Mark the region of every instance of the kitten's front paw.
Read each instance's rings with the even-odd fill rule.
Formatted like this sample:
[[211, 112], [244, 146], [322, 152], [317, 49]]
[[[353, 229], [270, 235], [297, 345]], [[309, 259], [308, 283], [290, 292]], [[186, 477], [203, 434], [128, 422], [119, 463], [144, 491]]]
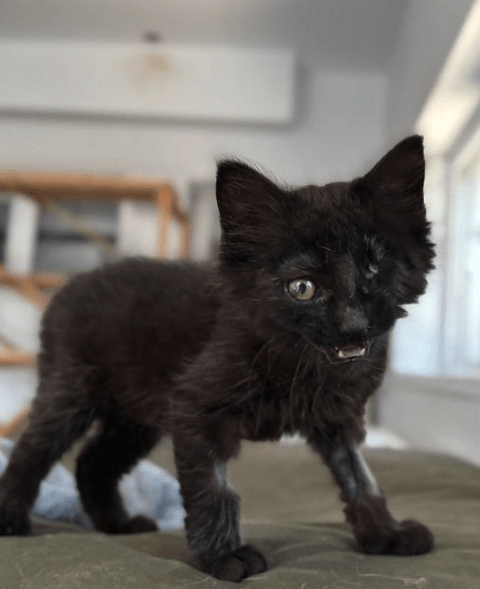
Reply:
[[363, 551], [370, 554], [390, 554], [404, 556], [420, 555], [430, 552], [434, 546], [434, 537], [430, 529], [418, 522], [413, 520], [404, 520], [391, 527], [390, 526], [373, 534], [365, 533], [356, 537]]
[[218, 559], [206, 566], [204, 570], [214, 577], [225, 581], [238, 582], [247, 577], [265, 572], [268, 567], [266, 559], [258, 549], [251, 545], [244, 545], [233, 552]]
[[405, 520], [399, 523], [399, 529], [395, 536], [394, 554], [405, 556], [426, 554], [434, 549], [434, 537], [430, 529], [424, 525], [414, 520]]
[[31, 534], [31, 524], [28, 515], [15, 511], [11, 510], [4, 506], [0, 506], [0, 536], [25, 536]]

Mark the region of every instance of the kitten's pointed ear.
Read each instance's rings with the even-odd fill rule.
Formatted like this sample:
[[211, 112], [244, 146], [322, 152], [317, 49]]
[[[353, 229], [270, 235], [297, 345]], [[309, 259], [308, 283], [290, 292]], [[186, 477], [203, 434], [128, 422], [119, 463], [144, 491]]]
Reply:
[[235, 272], [248, 265], [252, 266], [255, 259], [264, 252], [269, 250], [282, 233], [282, 227], [284, 223], [285, 214], [282, 215], [283, 191], [258, 171], [243, 163], [232, 161], [221, 161], [218, 166], [216, 193], [222, 231], [220, 258], [223, 262], [226, 269]]
[[418, 210], [424, 212], [423, 192], [425, 173], [425, 164], [423, 144], [423, 138], [418, 135], [413, 135], [400, 142], [392, 149], [364, 176], [354, 181], [354, 190], [365, 204], [371, 200], [375, 204], [392, 208], [392, 212], [399, 213], [413, 213]]
[[272, 219], [272, 213], [275, 208], [280, 191], [276, 185], [259, 172], [246, 164], [236, 161], [224, 160], [217, 165], [216, 195], [222, 229], [228, 233], [233, 227], [244, 226], [242, 227], [255, 226]]

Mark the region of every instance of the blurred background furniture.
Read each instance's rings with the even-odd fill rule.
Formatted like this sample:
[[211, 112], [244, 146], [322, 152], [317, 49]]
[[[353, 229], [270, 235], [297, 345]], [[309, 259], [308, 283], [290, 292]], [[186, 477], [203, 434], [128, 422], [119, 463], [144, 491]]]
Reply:
[[[162, 258], [168, 256], [168, 238], [170, 225], [175, 222], [179, 228], [177, 256], [183, 258], [189, 253], [189, 217], [181, 207], [178, 194], [172, 183], [164, 179], [149, 179], [125, 177], [58, 173], [0, 171], [0, 192], [8, 195], [8, 219], [5, 230], [4, 264], [0, 264], [0, 285], [8, 288], [42, 310], [47, 306], [51, 294], [66, 281], [66, 277], [60, 274], [34, 271], [34, 264], [41, 211], [48, 211], [72, 232], [99, 247], [103, 254], [102, 259], [111, 260], [129, 253], [148, 253], [136, 251], [132, 237], [137, 225], [140, 233], [147, 234], [147, 250], [149, 254]], [[72, 210], [71, 202], [113, 203], [119, 206], [118, 230], [113, 243], [94, 226]], [[2, 334], [0, 327], [0, 366], [34, 366], [36, 355], [21, 349]], [[0, 432], [4, 435], [21, 425], [27, 413], [23, 412], [8, 423], [0, 427]], [[145, 211], [139, 215], [136, 205], [148, 202], [151, 206], [146, 212], [149, 222], [145, 226]]]

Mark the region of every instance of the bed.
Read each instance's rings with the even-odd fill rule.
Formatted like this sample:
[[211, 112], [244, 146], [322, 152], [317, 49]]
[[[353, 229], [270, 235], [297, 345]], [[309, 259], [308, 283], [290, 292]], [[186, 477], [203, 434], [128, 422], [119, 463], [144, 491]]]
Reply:
[[[367, 458], [388, 498], [391, 509], [398, 518], [415, 517], [431, 527], [436, 537], [436, 550], [429, 555], [416, 557], [366, 556], [357, 550], [348, 526], [344, 522], [341, 502], [327, 470], [302, 442], [288, 443], [244, 443], [241, 458], [231, 463], [230, 481], [242, 498], [243, 538], [260, 546], [269, 560], [270, 570], [243, 583], [259, 589], [281, 588], [316, 589], [385, 589], [407, 587], [418, 589], [478, 589], [480, 585], [480, 469], [451, 457], [408, 451], [378, 449], [366, 451]], [[1, 589], [77, 589], [182, 588], [199, 587], [203, 589], [227, 587], [231, 584], [213, 579], [191, 567], [183, 532], [162, 532], [125, 536], [107, 536], [68, 525], [35, 519], [33, 536], [26, 538], [0, 537]], [[167, 441], [150, 457], [169, 471], [173, 470], [171, 448]], [[74, 453], [65, 457], [65, 464], [71, 467]]]

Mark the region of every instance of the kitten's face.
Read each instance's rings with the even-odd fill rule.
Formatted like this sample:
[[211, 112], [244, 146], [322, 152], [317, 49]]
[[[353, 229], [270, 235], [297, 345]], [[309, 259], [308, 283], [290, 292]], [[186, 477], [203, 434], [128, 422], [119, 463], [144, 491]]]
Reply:
[[371, 341], [389, 330], [404, 313], [401, 305], [415, 301], [425, 288], [425, 274], [432, 267], [433, 247], [428, 239], [429, 227], [426, 221], [423, 200], [424, 159], [421, 138], [413, 137], [399, 144], [367, 175], [352, 182], [332, 184], [321, 187], [311, 186], [285, 191], [251, 168], [234, 162], [220, 163], [217, 184], [217, 194], [223, 231], [222, 267], [239, 301], [247, 308], [252, 326], [274, 335], [287, 332], [298, 334], [298, 338], [322, 348], [332, 361], [350, 361], [368, 356]]

